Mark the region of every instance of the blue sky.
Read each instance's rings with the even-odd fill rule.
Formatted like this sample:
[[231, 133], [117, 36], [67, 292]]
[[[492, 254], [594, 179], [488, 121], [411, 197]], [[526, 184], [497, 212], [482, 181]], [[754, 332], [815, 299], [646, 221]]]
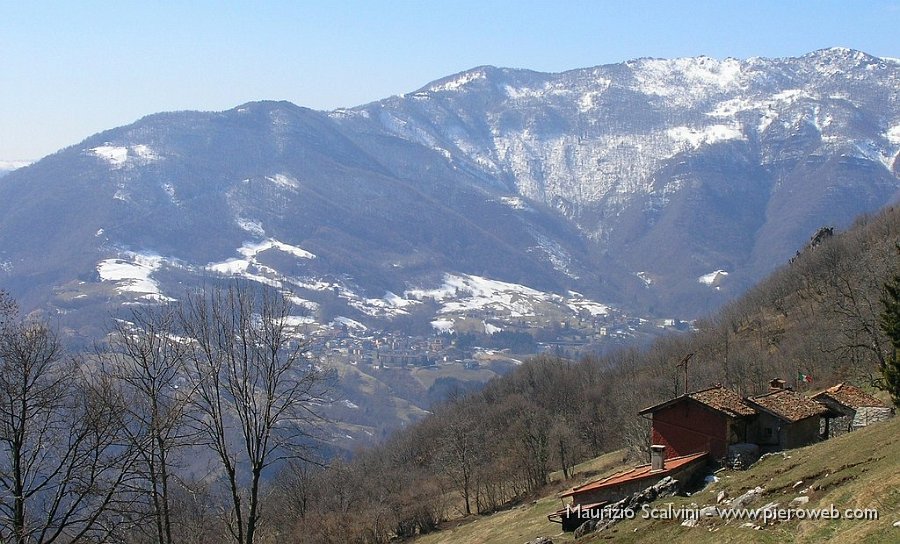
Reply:
[[900, 0], [853, 1], [700, 1], [666, 2], [449, 0], [439, 1], [299, 1], [239, 2], [79, 1], [57, 2], [0, 0], [0, 160], [37, 159], [107, 128], [127, 124], [149, 113], [177, 110], [224, 110], [252, 100], [282, 99], [320, 110], [356, 105], [416, 89], [441, 77], [483, 64], [554, 71], [618, 62], [639, 57], [673, 57], [705, 54], [712, 57], [797, 56], [822, 47], [846, 46], [880, 56], [900, 57]]

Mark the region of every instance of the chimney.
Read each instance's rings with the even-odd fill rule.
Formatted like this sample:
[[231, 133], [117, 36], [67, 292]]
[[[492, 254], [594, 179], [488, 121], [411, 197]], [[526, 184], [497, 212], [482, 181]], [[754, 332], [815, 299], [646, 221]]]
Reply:
[[665, 467], [664, 459], [665, 461], [665, 451], [666, 447], [663, 445], [651, 445], [651, 471], [663, 470]]
[[783, 379], [775, 378], [770, 381], [769, 388], [769, 393], [785, 389], [785, 382]]

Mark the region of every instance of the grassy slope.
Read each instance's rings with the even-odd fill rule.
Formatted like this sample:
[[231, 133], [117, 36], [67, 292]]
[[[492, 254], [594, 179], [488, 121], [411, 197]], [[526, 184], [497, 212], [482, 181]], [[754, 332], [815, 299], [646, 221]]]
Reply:
[[563, 504], [556, 494], [576, 483], [589, 481], [628, 468], [623, 462], [625, 450], [618, 450], [604, 455], [576, 466], [574, 478], [566, 483], [560, 482], [560, 473], [551, 474], [551, 493], [535, 502], [529, 502], [483, 517], [474, 516], [468, 519], [460, 521], [438, 532], [423, 536], [415, 540], [415, 544], [446, 544], [455, 543], [478, 544], [504, 544], [525, 542], [540, 536], [551, 536], [555, 543], [575, 541], [571, 533], [562, 534], [560, 525], [547, 521], [547, 515], [561, 508]]
[[[783, 508], [804, 489], [809, 487], [810, 502], [802, 508], [826, 508], [833, 504], [840, 510], [847, 508], [875, 508], [880, 512], [878, 521], [832, 520], [780, 522], [756, 530], [740, 526], [746, 521], [702, 520], [697, 527], [682, 527], [679, 521], [635, 519], [623, 522], [606, 531], [583, 538], [579, 544], [593, 544], [613, 540], [617, 542], [655, 542], [695, 544], [729, 542], [799, 542], [862, 542], [885, 543], [900, 542], [900, 529], [891, 526], [900, 519], [900, 416], [891, 420], [818, 444], [766, 458], [746, 471], [727, 471], [720, 473], [720, 480], [690, 497], [675, 497], [658, 500], [654, 506], [663, 507], [670, 502], [675, 509], [695, 504], [701, 506], [714, 504], [717, 494], [723, 489], [731, 498], [759, 485], [765, 489], [764, 496], [748, 506], [757, 508], [774, 501]], [[459, 523], [456, 527], [417, 539], [415, 544], [511, 544], [522, 543], [540, 536], [550, 536], [555, 543], [574, 541], [571, 533], [561, 534], [559, 525], [548, 522], [545, 516], [561, 506], [556, 494], [563, 488], [561, 484], [550, 494], [538, 500], [490, 516]], [[580, 466], [579, 482], [586, 479], [586, 474], [604, 475], [621, 469], [622, 452], [615, 452]]]
[[696, 528], [682, 527], [679, 522], [634, 520], [622, 523], [608, 531], [583, 539], [583, 543], [598, 543], [613, 538], [618, 542], [634, 542], [665, 541], [669, 544], [683, 542], [692, 544], [728, 542], [863, 542], [886, 543], [900, 542], [900, 528], [891, 527], [893, 523], [900, 520], [900, 417], [825, 442], [766, 458], [745, 472], [723, 472], [720, 481], [690, 497], [679, 497], [660, 500], [656, 507], [672, 502], [674, 508], [696, 504], [701, 506], [714, 504], [716, 495], [723, 490], [732, 498], [758, 485], [765, 489], [763, 496], [749, 506], [757, 508], [772, 502], [786, 508], [791, 500], [799, 496], [802, 489], [809, 488], [810, 502], [802, 508], [829, 508], [832, 504], [839, 510], [850, 508], [876, 508], [880, 515], [878, 521], [839, 520], [793, 521], [770, 524], [759, 530], [740, 526], [746, 521], [703, 520]]

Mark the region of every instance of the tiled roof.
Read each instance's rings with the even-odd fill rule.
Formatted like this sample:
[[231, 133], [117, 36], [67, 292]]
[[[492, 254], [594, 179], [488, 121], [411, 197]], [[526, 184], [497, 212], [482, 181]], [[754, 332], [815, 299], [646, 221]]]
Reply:
[[721, 386], [718, 386], [688, 394], [689, 397], [710, 407], [735, 417], [755, 415], [756, 411], [745, 403], [741, 397], [732, 391]]
[[870, 407], [889, 408], [886, 404], [855, 386], [841, 383], [827, 389], [813, 396], [813, 399], [828, 397], [845, 406], [853, 408]]
[[764, 395], [748, 398], [748, 402], [784, 420], [791, 422], [796, 422], [810, 417], [824, 414], [827, 410], [823, 405], [792, 390], [782, 389]]
[[708, 455], [707, 451], [693, 454], [665, 459], [665, 469], [653, 471], [650, 464], [642, 465], [626, 471], [573, 488], [567, 492], [561, 493], [560, 497], [574, 496], [586, 492], [601, 489], [614, 487], [639, 480], [654, 477], [662, 478], [672, 472], [701, 459]]
[[639, 414], [651, 413], [668, 407], [687, 398], [700, 403], [712, 409], [720, 412], [730, 417], [752, 416], [757, 412], [742, 400], [738, 394], [720, 385], [686, 394], [653, 406], [641, 410]]

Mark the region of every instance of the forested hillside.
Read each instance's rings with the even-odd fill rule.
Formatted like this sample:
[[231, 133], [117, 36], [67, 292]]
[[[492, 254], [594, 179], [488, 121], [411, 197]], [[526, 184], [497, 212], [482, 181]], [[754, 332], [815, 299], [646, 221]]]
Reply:
[[718, 314], [697, 322], [695, 332], [664, 338], [648, 348], [625, 350], [606, 357], [572, 361], [538, 357], [474, 394], [453, 398], [421, 422], [402, 431], [377, 448], [361, 452], [351, 461], [336, 461], [323, 471], [308, 464], [295, 464], [279, 476], [275, 492], [269, 498], [274, 515], [267, 530], [291, 535], [295, 542], [385, 542], [395, 535], [407, 536], [436, 530], [442, 521], [468, 513], [487, 513], [534, 492], [546, 484], [551, 471], [561, 469], [566, 474], [576, 461], [628, 445], [638, 458], [646, 451], [648, 424], [636, 414], [641, 408], [683, 392], [683, 373], [674, 366], [689, 353], [688, 390], [722, 382], [743, 394], [761, 393], [771, 378], [781, 377], [794, 384], [799, 372], [813, 377], [812, 384], [800, 384], [800, 390], [823, 388], [841, 380], [869, 388], [878, 385], [880, 364], [890, 355], [890, 345], [878, 324], [885, 284], [898, 269], [897, 245], [900, 240], [900, 211], [891, 208], [873, 217], [861, 217], [850, 231], [830, 235], [826, 229], [793, 260]]
[[[275, 290], [258, 290], [246, 283], [186, 293], [179, 302], [134, 308], [130, 320], [118, 320], [92, 353], [66, 354], [63, 337], [48, 321], [21, 313], [12, 298], [0, 293], [0, 435], [0, 541], [72, 542], [87, 538], [103, 542], [216, 543], [220, 542], [379, 543], [435, 531], [446, 521], [491, 512], [546, 493], [552, 471], [569, 480], [575, 463], [623, 448], [637, 461], [647, 455], [648, 423], [636, 414], [645, 406], [720, 382], [746, 396], [762, 392], [772, 377], [782, 377], [805, 391], [847, 381], [871, 390], [882, 385], [880, 367], [896, 356], [880, 322], [900, 267], [900, 210], [888, 209], [841, 234], [822, 228], [806, 248], [765, 281], [716, 315], [695, 323], [692, 331], [665, 337], [647, 347], [636, 347], [579, 361], [543, 356], [528, 361], [474, 393], [449, 392], [449, 400], [379, 445], [342, 459], [328, 449], [330, 423], [321, 417], [336, 400], [327, 390], [333, 376], [306, 339], [297, 337], [289, 300]], [[686, 376], [677, 363], [689, 360]]]

